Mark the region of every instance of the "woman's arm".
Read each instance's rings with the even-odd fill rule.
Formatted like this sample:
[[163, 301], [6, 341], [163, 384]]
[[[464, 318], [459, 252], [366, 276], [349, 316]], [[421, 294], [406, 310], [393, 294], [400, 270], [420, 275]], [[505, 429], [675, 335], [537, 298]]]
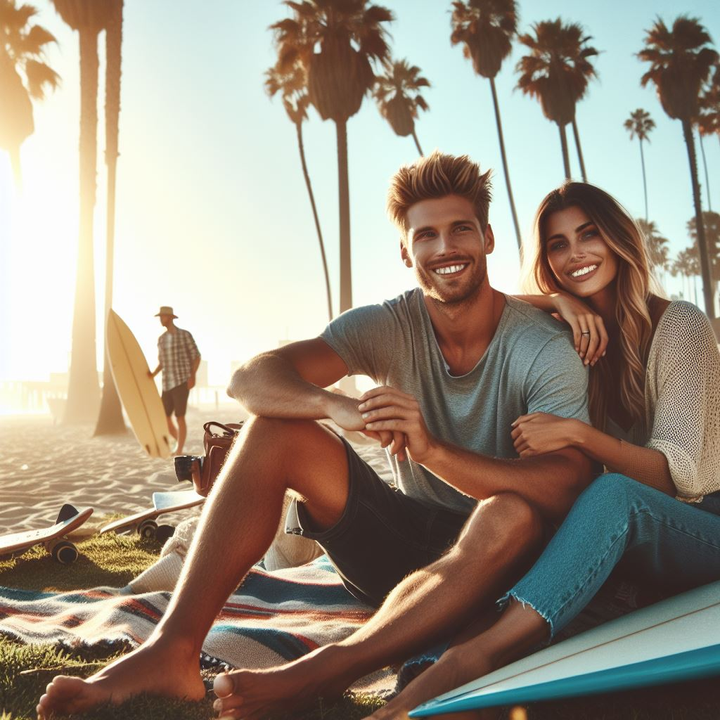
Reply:
[[672, 479], [666, 456], [660, 451], [630, 443], [613, 437], [585, 423], [578, 436], [578, 442], [575, 446], [590, 457], [606, 466], [610, 471], [619, 473], [674, 497], [678, 493]]
[[575, 349], [587, 365], [594, 365], [605, 353], [608, 343], [608, 335], [602, 317], [585, 303], [569, 293], [560, 292], [543, 295], [517, 295], [516, 298], [529, 303], [540, 310], [557, 316], [566, 322], [572, 330]]
[[613, 437], [579, 420], [562, 418], [544, 413], [535, 413], [519, 417], [513, 424], [512, 435], [516, 451], [524, 458], [568, 447], [579, 449], [587, 456], [603, 465], [613, 472], [617, 472], [672, 496], [678, 493], [673, 482], [666, 456], [657, 450], [632, 444]]

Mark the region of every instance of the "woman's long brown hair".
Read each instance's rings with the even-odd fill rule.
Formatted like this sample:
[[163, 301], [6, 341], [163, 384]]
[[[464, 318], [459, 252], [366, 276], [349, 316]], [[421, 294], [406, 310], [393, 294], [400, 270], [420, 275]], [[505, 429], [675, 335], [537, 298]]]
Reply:
[[[547, 256], [545, 227], [550, 214], [572, 207], [580, 208], [596, 226], [602, 238], [618, 258], [615, 313], [620, 332], [620, 346], [622, 361], [620, 380], [620, 401], [635, 423], [645, 424], [645, 401], [644, 396], [645, 374], [650, 343], [652, 336], [652, 324], [648, 306], [652, 278], [644, 236], [627, 211], [611, 196], [601, 189], [586, 183], [568, 182], [547, 195], [540, 204], [535, 218], [535, 252], [531, 267], [531, 275], [539, 291], [546, 294], [562, 291], [550, 267]], [[596, 427], [604, 430], [607, 416], [608, 387], [618, 379], [611, 378], [608, 358], [601, 358], [591, 370], [589, 383], [589, 403], [591, 420]]]

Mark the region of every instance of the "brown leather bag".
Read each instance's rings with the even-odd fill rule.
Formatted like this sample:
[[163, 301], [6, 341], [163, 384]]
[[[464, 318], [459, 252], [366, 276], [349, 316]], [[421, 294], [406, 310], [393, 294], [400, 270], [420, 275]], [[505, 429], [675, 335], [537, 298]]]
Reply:
[[197, 492], [202, 495], [207, 495], [221, 469], [229, 450], [243, 423], [232, 423], [224, 424], [214, 421], [203, 424], [204, 436], [203, 441], [205, 452], [205, 456], [199, 481], [192, 479]]
[[191, 480], [197, 493], [206, 497], [221, 469], [227, 454], [235, 438], [242, 427], [243, 423], [232, 423], [224, 424], [216, 421], [212, 421], [204, 424], [204, 433], [203, 442], [205, 453], [205, 457], [191, 456], [180, 456], [175, 458], [175, 469], [178, 481]]

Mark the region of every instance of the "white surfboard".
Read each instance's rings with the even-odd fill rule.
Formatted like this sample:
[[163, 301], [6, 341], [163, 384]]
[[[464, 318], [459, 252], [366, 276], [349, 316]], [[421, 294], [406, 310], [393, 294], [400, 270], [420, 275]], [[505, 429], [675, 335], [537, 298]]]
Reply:
[[410, 717], [423, 717], [454, 712], [618, 691], [720, 675], [720, 582], [715, 582], [637, 611], [554, 645], [421, 705], [410, 713]]
[[171, 444], [164, 410], [161, 399], [154, 381], [149, 375], [149, 366], [135, 337], [128, 327], [114, 311], [110, 310], [108, 315], [106, 329], [106, 340], [109, 358], [117, 390], [137, 440], [151, 457], [169, 458], [171, 453]]

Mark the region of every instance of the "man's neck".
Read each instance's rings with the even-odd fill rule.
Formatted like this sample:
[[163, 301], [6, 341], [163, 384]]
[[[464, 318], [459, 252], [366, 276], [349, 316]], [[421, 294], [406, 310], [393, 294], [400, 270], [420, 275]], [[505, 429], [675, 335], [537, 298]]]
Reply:
[[174, 334], [178, 331], [174, 323], [169, 323], [166, 327], [167, 332]]
[[500, 321], [505, 305], [505, 299], [503, 294], [493, 289], [486, 281], [475, 296], [461, 303], [442, 303], [425, 296], [424, 301], [430, 317], [438, 344], [451, 373], [455, 375], [461, 375], [471, 371], [482, 357], [490, 344]]

